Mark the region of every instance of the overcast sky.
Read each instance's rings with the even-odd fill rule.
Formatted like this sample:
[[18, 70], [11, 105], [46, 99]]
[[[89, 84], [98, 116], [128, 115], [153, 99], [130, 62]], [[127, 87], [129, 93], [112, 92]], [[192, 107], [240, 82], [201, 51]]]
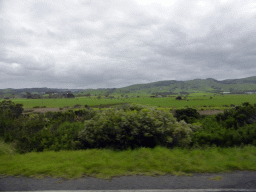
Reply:
[[219, 80], [227, 79], [242, 78], [256, 75], [256, 0], [132, 0], [0, 0], [0, 88], [23, 88], [38, 87], [61, 88], [117, 88], [135, 84], [146, 83], [164, 80], [184, 80], [212, 78]]

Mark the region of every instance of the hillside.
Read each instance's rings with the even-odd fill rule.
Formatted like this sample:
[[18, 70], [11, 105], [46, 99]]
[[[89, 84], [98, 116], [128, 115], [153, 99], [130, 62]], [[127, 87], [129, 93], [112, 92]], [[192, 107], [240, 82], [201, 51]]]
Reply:
[[173, 80], [161, 81], [145, 84], [137, 84], [121, 88], [97, 89], [65, 89], [37, 88], [15, 89], [0, 89], [0, 98], [17, 96], [20, 97], [25, 96], [28, 91], [33, 94], [37, 94], [41, 96], [48, 93], [62, 93], [71, 92], [77, 96], [92, 95], [132, 95], [144, 96], [155, 95], [170, 95], [187, 94], [201, 92], [220, 93], [224, 92], [237, 93], [256, 92], [256, 76], [246, 78], [238, 79], [229, 79], [221, 81], [216, 80], [211, 78], [205, 79], [197, 79], [185, 81], [179, 81]]
[[176, 80], [161, 81], [145, 84], [137, 84], [129, 86], [123, 88], [113, 89], [89, 90], [85, 90], [84, 93], [99, 94], [114, 94], [112, 95], [119, 94], [117, 95], [124, 94], [149, 95], [156, 95], [161, 93], [161, 95], [171, 95], [184, 94], [202, 92], [220, 93], [224, 92], [237, 93], [256, 92], [256, 76], [251, 77], [240, 79], [231, 79], [220, 81], [211, 78], [205, 79], [197, 79], [185, 81], [174, 81]]
[[43, 87], [45, 88], [32, 88], [14, 89], [10, 88], [6, 89], [0, 89], [0, 98], [7, 98], [22, 97], [26, 97], [27, 93], [29, 93], [33, 95], [38, 95], [38, 97], [40, 97], [45, 94], [58, 93], [65, 93], [69, 92], [74, 93], [78, 93], [84, 91], [84, 89], [65, 89], [49, 88]]

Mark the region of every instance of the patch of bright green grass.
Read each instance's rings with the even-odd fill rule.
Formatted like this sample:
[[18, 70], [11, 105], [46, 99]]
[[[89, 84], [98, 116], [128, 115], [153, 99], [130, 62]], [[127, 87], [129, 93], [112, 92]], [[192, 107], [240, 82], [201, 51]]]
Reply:
[[242, 148], [222, 148], [192, 149], [181, 149], [177, 148], [173, 149], [169, 149], [162, 147], [157, 147], [153, 149], [146, 148], [142, 148], [135, 150], [118, 151], [94, 149], [75, 151], [65, 151], [55, 152], [51, 151], [38, 153], [34, 152], [25, 154], [5, 155], [0, 155], [0, 174], [11, 175], [38, 176], [36, 177], [49, 176], [71, 178], [77, 178], [85, 176], [90, 176], [107, 179], [114, 176], [131, 175], [136, 175], [140, 174], [147, 175], [156, 175], [173, 174], [177, 175], [209, 172], [213, 173], [222, 172], [228, 172], [238, 170], [247, 170], [256, 171], [256, 147], [250, 146], [246, 146]]

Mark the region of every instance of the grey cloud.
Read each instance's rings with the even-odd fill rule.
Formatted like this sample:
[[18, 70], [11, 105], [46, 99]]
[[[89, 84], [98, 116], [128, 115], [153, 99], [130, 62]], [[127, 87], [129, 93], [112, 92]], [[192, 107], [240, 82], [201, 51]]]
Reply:
[[0, 65], [1, 73], [8, 85], [1, 83], [0, 87], [21, 86], [44, 86], [66, 88], [84, 88], [117, 87], [127, 86], [131, 84], [142, 83], [164, 80], [185, 80], [197, 78], [206, 78], [210, 77], [220, 79], [251, 76], [255, 75], [256, 69], [255, 63], [256, 39], [255, 35], [256, 29], [255, 21], [256, 17], [254, 1], [248, 0], [242, 2], [238, 1], [227, 1], [223, 3], [219, 1], [178, 1], [169, 7], [157, 3], [145, 6], [141, 5], [136, 1], [105, 1], [101, 0], [93, 1], [29, 1], [23, 2], [15, 0], [4, 1], [0, 14], [0, 32], [5, 35], [0, 36]]

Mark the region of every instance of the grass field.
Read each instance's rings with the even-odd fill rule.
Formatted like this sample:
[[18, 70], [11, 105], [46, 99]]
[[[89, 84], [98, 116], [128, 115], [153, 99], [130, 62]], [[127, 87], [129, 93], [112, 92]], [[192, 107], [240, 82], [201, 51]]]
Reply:
[[[186, 100], [176, 100], [175, 97], [155, 98], [138, 98], [130, 99], [131, 102], [146, 105], [158, 106], [162, 107], [181, 108], [186, 107], [186, 106], [195, 108], [204, 107], [217, 107], [230, 106], [231, 104], [236, 105], [240, 105], [244, 102], [249, 102], [252, 104], [256, 103], [256, 95], [226, 95], [222, 96], [218, 95], [219, 96], [193, 96], [189, 97], [188, 96]], [[212, 97], [212, 99], [209, 98]]]
[[198, 94], [200, 95], [189, 96], [183, 100], [175, 100], [175, 97], [152, 98], [146, 97], [133, 98], [113, 99], [104, 99], [106, 98], [98, 99], [95, 97], [90, 98], [86, 97], [79, 97], [72, 99], [14, 99], [13, 101], [16, 103], [22, 103], [25, 108], [32, 108], [36, 106], [45, 106], [48, 108], [56, 108], [68, 106], [83, 105], [81, 106], [87, 105], [91, 106], [108, 105], [112, 105], [126, 103], [135, 103], [145, 105], [155, 106], [159, 107], [178, 108], [188, 107], [197, 108], [207, 107], [208, 108], [215, 108], [219, 109], [223, 107], [230, 107], [231, 104], [236, 105], [240, 105], [244, 102], [249, 102], [252, 104], [256, 104], [256, 95], [216, 95], [218, 96], [210, 95], [205, 95]]
[[21, 154], [9, 155], [11, 154], [0, 155], [0, 174], [6, 175], [14, 175], [34, 176], [38, 177], [49, 176], [69, 178], [78, 178], [84, 176], [91, 176], [101, 178], [108, 179], [114, 176], [131, 175], [136, 175], [140, 174], [147, 175], [154, 175], [173, 174], [178, 175], [185, 174], [211, 172], [227, 172], [239, 170], [247, 170], [256, 171], [256, 147], [247, 146], [242, 148], [219, 148], [195, 149], [181, 149], [177, 148], [173, 149], [169, 149], [161, 147], [157, 147], [153, 149], [145, 148], [141, 148], [137, 150], [129, 150], [117, 152], [116, 151], [95, 149], [76, 151], [63, 151], [57, 152], [51, 151], [38, 153], [34, 152], [25, 154]]
[[45, 106], [48, 108], [57, 108], [69, 106], [71, 107], [76, 105], [80, 105], [84, 106], [85, 105], [94, 106], [105, 105], [109, 104], [109, 105], [113, 104], [117, 104], [126, 103], [122, 100], [116, 99], [101, 99], [93, 98], [81, 97], [77, 97], [79, 98], [69, 99], [17, 99], [11, 100], [16, 103], [21, 103], [25, 109], [28, 108], [32, 108], [36, 106]]

